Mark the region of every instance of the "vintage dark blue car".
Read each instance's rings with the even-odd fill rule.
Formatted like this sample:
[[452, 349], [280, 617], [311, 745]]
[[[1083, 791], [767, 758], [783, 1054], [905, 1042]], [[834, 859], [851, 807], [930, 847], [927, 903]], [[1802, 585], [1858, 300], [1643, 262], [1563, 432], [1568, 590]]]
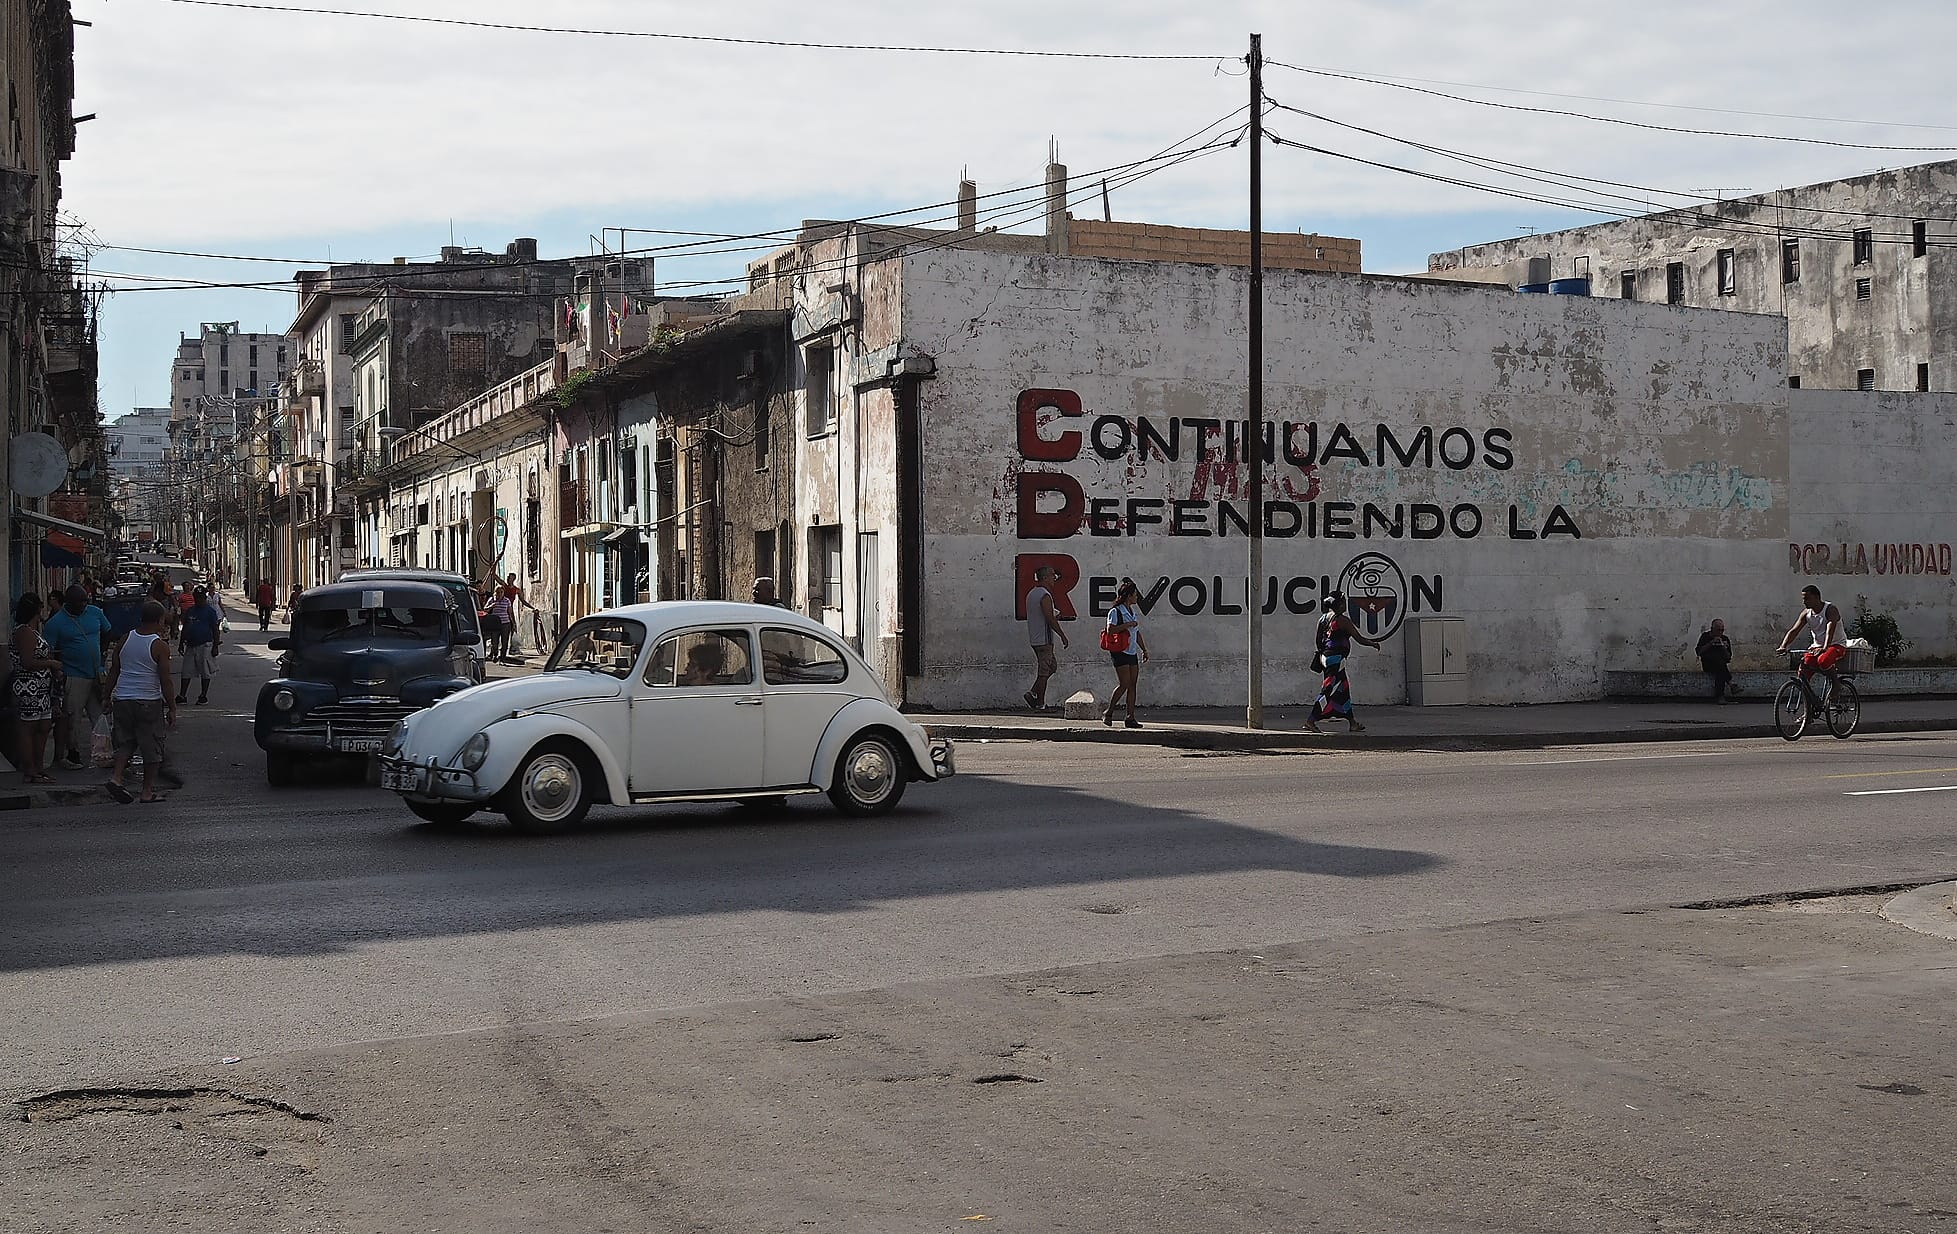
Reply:
[[411, 581], [342, 582], [310, 589], [301, 595], [290, 635], [272, 638], [266, 646], [282, 653], [278, 676], [260, 689], [253, 734], [266, 755], [267, 779], [274, 787], [292, 784], [299, 760], [312, 756], [365, 757], [380, 751], [392, 727], [406, 716], [472, 684], [473, 629], [463, 622], [449, 593], [434, 583]]

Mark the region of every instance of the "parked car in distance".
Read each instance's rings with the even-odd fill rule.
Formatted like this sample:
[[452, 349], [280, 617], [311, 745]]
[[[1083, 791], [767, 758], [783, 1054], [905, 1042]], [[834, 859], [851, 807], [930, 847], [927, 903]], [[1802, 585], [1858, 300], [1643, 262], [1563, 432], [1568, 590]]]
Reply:
[[281, 653], [278, 676], [260, 688], [253, 735], [266, 754], [267, 781], [276, 787], [292, 783], [297, 761], [310, 755], [367, 756], [379, 752], [389, 731], [404, 717], [472, 684], [466, 633], [449, 592], [430, 582], [389, 580], [333, 583], [303, 592], [288, 636], [271, 637], [266, 646]]
[[895, 807], [911, 781], [936, 781], [955, 774], [953, 750], [896, 711], [872, 670], [825, 626], [781, 608], [723, 601], [674, 601], [621, 607], [589, 616], [565, 631], [539, 674], [479, 685], [407, 717], [389, 736], [380, 760], [382, 786], [400, 793], [411, 811], [425, 820], [454, 825], [484, 808], [502, 812], [521, 831], [554, 831], [575, 825], [596, 801], [616, 804], [711, 800], [778, 801], [795, 794], [823, 792], [844, 812], [874, 816]]
[[486, 637], [481, 628], [478, 597], [473, 582], [462, 575], [447, 571], [408, 567], [372, 567], [346, 571], [340, 577], [340, 581], [355, 582], [378, 580], [420, 581], [434, 583], [448, 592], [455, 603], [464, 628], [467, 643], [474, 660], [471, 675], [473, 681], [480, 682], [485, 678], [487, 658]]

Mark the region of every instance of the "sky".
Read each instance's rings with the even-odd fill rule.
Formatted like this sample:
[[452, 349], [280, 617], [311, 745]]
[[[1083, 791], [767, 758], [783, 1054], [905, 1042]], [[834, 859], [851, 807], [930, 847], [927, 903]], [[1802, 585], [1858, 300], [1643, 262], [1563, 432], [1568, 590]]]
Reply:
[[[689, 242], [651, 229], [739, 235], [904, 210], [909, 223], [941, 219], [962, 175], [975, 179], [1002, 226], [1016, 226], [1054, 142], [1075, 178], [1077, 216], [1102, 209], [1091, 172], [1109, 168], [1116, 219], [1238, 229], [1247, 225], [1247, 147], [1222, 144], [1246, 118], [1248, 34], [1262, 33], [1270, 132], [1330, 153], [1266, 145], [1264, 226], [1359, 237], [1369, 273], [1419, 271], [1431, 252], [1633, 212], [1957, 157], [1948, 48], [1957, 42], [1957, 4], [1925, 0], [1853, 8], [1811, 0], [1603, 3], [1580, 0], [1320, 0], [1316, 3], [988, 0], [962, 5], [756, 0], [720, 6], [641, 0], [262, 0], [272, 11], [178, 0], [73, 0], [77, 29], [78, 149], [64, 174], [64, 206], [110, 294], [102, 317], [103, 414], [165, 403], [177, 336], [212, 320], [283, 332], [297, 309], [292, 289], [179, 289], [183, 283], [272, 282], [323, 262], [431, 258], [450, 242], [500, 251], [515, 236], [537, 237], [544, 257]], [[686, 39], [529, 32], [288, 11], [332, 6], [395, 15], [694, 36]], [[1096, 53], [1094, 58], [798, 48], [717, 41], [721, 38]], [[661, 284], [727, 278], [755, 253], [658, 256]], [[1407, 142], [1615, 184], [1547, 184], [1463, 163]], [[1572, 204], [1522, 200], [1390, 169], [1434, 173]], [[1675, 132], [1678, 128], [1802, 138], [1794, 141]], [[1181, 162], [1136, 162], [1216, 143]]]

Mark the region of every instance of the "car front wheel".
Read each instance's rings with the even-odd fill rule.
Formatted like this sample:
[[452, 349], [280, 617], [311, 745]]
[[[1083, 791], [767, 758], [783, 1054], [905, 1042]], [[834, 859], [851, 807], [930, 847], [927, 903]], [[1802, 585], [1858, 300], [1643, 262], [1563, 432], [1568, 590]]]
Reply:
[[535, 749], [525, 758], [500, 795], [499, 805], [516, 829], [534, 833], [556, 832], [574, 826], [586, 815], [595, 794], [591, 769], [579, 750], [566, 741], [547, 742]]
[[880, 733], [871, 733], [854, 738], [844, 749], [839, 759], [829, 796], [838, 809], [855, 816], [871, 816], [884, 813], [895, 807], [902, 798], [908, 779], [904, 758], [891, 737]]

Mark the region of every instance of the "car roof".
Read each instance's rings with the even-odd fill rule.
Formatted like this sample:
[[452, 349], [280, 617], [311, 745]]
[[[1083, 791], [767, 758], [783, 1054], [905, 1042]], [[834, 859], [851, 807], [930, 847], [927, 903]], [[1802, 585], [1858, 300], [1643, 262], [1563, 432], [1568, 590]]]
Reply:
[[[375, 579], [365, 583], [358, 581], [344, 581], [321, 585], [303, 591], [300, 598], [300, 606], [304, 611], [345, 607], [347, 598], [378, 591], [383, 595], [383, 606], [446, 608], [451, 602], [448, 591], [435, 582], [423, 580]], [[371, 583], [385, 583], [376, 587]]]
[[468, 584], [471, 580], [458, 573], [409, 567], [368, 567], [342, 572], [340, 580], [381, 579], [421, 580], [431, 582]]
[[836, 641], [840, 638], [834, 631], [808, 617], [785, 608], [738, 601], [714, 600], [675, 600], [621, 606], [592, 613], [590, 617], [612, 616], [631, 618], [642, 622], [654, 633], [681, 627], [723, 622], [733, 624], [771, 624], [803, 629]]

